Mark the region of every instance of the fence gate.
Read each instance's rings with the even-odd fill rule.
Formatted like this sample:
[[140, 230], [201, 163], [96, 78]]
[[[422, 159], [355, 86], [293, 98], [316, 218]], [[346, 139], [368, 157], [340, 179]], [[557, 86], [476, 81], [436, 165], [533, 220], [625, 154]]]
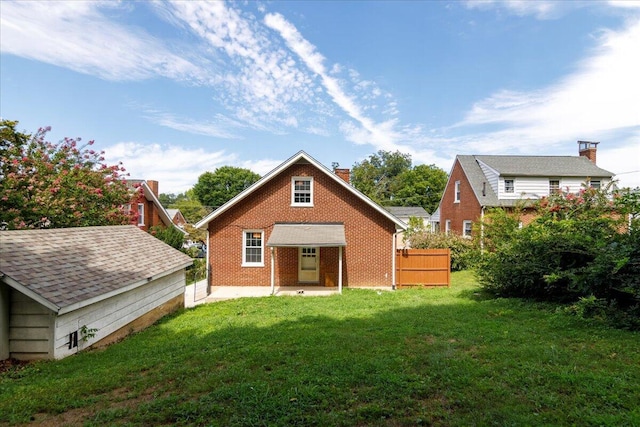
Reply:
[[403, 288], [419, 286], [424, 287], [450, 287], [450, 249], [400, 249], [396, 251], [396, 288]]

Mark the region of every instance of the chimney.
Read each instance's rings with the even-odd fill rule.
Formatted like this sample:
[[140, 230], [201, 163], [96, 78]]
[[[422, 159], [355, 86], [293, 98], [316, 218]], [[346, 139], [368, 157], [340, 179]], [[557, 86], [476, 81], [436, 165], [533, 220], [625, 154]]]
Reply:
[[156, 197], [159, 197], [159, 192], [158, 194], [159, 186], [158, 181], [152, 180], [146, 180], [147, 185]]
[[335, 168], [334, 171], [335, 174], [346, 182], [350, 184], [350, 169], [347, 169]]
[[596, 158], [597, 146], [600, 142], [582, 141], [578, 141], [579, 147], [579, 156], [583, 156], [587, 158], [595, 164], [596, 164]]

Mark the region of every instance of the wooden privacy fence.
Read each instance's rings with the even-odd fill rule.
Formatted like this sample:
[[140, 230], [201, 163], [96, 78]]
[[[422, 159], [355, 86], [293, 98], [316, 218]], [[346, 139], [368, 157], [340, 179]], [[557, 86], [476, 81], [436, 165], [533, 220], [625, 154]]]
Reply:
[[396, 251], [396, 288], [403, 288], [419, 286], [426, 287], [450, 287], [450, 249], [400, 249]]

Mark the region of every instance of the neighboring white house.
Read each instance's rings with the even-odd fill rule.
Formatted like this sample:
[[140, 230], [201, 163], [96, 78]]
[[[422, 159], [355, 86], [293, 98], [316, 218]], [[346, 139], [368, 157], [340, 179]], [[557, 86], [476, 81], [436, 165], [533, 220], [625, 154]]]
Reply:
[[90, 346], [107, 344], [148, 326], [166, 314], [184, 306], [185, 268], [193, 263], [191, 258], [147, 233], [132, 225], [54, 229], [0, 231], [0, 360], [10, 357], [23, 360], [36, 359], [60, 359]]
[[[432, 221], [431, 216], [422, 206], [412, 206], [408, 207], [400, 206], [388, 206], [384, 208], [408, 226], [410, 217], [421, 218], [423, 221], [423, 225], [432, 231], [436, 228]], [[400, 249], [408, 247], [406, 242], [404, 240], [404, 233], [399, 233], [396, 237], [396, 247]]]

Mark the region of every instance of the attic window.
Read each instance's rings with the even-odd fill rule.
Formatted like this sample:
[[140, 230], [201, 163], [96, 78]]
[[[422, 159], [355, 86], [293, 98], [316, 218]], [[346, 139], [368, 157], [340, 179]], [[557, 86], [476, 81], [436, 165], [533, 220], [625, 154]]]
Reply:
[[455, 181], [455, 190], [454, 199], [454, 203], [459, 203], [460, 201], [460, 181]]
[[313, 206], [313, 177], [292, 177], [292, 199], [291, 206]]
[[555, 194], [560, 192], [560, 181], [556, 179], [550, 179], [549, 182], [549, 194]]

